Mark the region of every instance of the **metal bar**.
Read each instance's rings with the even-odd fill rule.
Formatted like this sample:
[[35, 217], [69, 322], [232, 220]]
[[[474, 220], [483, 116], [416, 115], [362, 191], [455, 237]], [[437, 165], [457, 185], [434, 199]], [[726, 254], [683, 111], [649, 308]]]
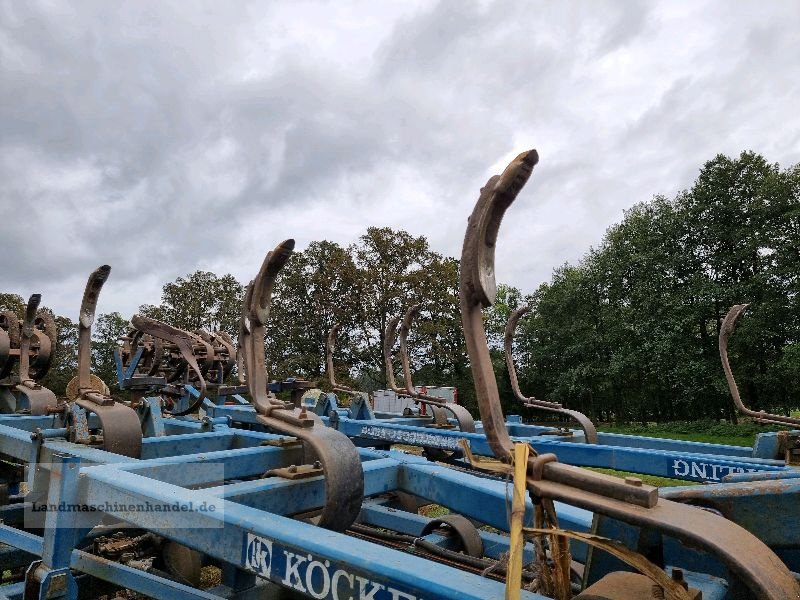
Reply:
[[86, 552], [74, 550], [71, 557], [71, 568], [114, 584], [135, 591], [153, 598], [168, 598], [178, 600], [221, 600], [220, 596], [182, 584], [172, 580], [162, 577], [90, 554]]
[[69, 456], [56, 455], [52, 470], [47, 498], [48, 507], [59, 507], [54, 510], [48, 509], [45, 516], [45, 526], [43, 539], [42, 558], [44, 565], [51, 569], [57, 569], [69, 567], [71, 553], [77, 541], [78, 518], [77, 485], [79, 474], [80, 458]]
[[[115, 502], [125, 505], [149, 500], [152, 504], [171, 505], [177, 495], [187, 500], [223, 503], [219, 512], [167, 513], [169, 519], [135, 511], [118, 513], [124, 520], [174, 540], [220, 560], [243, 567], [281, 585], [305, 593], [311, 589], [325, 598], [333, 586], [340, 585], [339, 598], [360, 593], [365, 597], [374, 592], [375, 599], [401, 598], [408, 600], [427, 598], [481, 600], [502, 595], [502, 584], [414, 556], [404, 554], [400, 562], [396, 551], [277, 515], [265, 519], [262, 511], [163, 483], [155, 486], [146, 478], [130, 473], [98, 470], [83, 477], [84, 500], [89, 503]], [[521, 597], [532, 600], [546, 600], [543, 596], [527, 592]], [[208, 528], [214, 528], [214, 536], [208, 535]], [[320, 594], [326, 585], [326, 594]]]
[[730, 366], [728, 355], [728, 344], [730, 336], [734, 333], [737, 323], [749, 305], [745, 304], [733, 305], [726, 315], [720, 327], [719, 338], [719, 351], [723, 368], [735, 406], [742, 414], [764, 422], [795, 427], [800, 427], [800, 419], [787, 416], [752, 410], [745, 406], [742, 400]]
[[[274, 514], [290, 515], [303, 513], [324, 506], [325, 488], [323, 477], [317, 476], [312, 478], [292, 481], [274, 477], [251, 481], [222, 485], [204, 490], [208, 494]], [[364, 463], [364, 496], [378, 495], [397, 488], [400, 468], [396, 460], [389, 458]]]

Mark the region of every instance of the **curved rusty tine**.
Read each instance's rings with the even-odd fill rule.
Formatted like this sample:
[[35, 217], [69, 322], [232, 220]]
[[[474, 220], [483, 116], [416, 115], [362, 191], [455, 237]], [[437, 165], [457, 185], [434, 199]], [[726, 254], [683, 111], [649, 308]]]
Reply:
[[214, 334], [218, 342], [224, 349], [227, 354], [227, 360], [223, 360], [223, 357], [220, 357], [220, 367], [221, 371], [220, 380], [222, 382], [229, 376], [238, 360], [237, 350], [231, 336], [226, 332], [222, 331], [218, 331]]
[[398, 394], [414, 397], [419, 402], [430, 405], [432, 414], [433, 422], [438, 425], [448, 425], [446, 411], [439, 406], [442, 402], [428, 402], [420, 399], [410, 393], [407, 388], [402, 388], [397, 385], [395, 377], [392, 356], [392, 349], [396, 341], [398, 325], [400, 321], [400, 317], [394, 317], [389, 320], [385, 333], [383, 351], [385, 368], [386, 372], [387, 386], [393, 391]]
[[132, 325], [141, 332], [174, 344], [183, 359], [196, 375], [198, 379], [199, 395], [185, 410], [172, 412], [164, 411], [168, 416], [181, 416], [193, 413], [201, 406], [207, 395], [206, 383], [201, 368], [194, 355], [193, 348], [196, 337], [187, 332], [157, 320], [139, 315], [134, 315], [131, 320]]
[[[56, 396], [52, 391], [37, 384], [30, 375], [30, 349], [32, 338], [34, 334], [34, 326], [37, 310], [41, 300], [41, 294], [32, 294], [29, 299], [21, 331], [19, 367], [19, 383], [15, 389], [24, 394], [28, 401], [29, 410], [31, 415], [36, 416], [46, 415], [50, 406], [56, 406], [58, 402]], [[38, 336], [41, 345], [49, 344], [51, 340], [42, 334]]]
[[0, 327], [0, 378], [2, 378], [6, 367], [6, 363], [9, 359], [11, 346], [10, 338], [7, 332]]
[[333, 356], [336, 344], [336, 335], [341, 325], [337, 322], [330, 330], [328, 333], [326, 345], [326, 367], [328, 374], [329, 381], [333, 390], [351, 394], [361, 395], [360, 392], [352, 388], [343, 385], [337, 382], [335, 378], [335, 373], [334, 369]]
[[41, 301], [41, 294], [32, 294], [29, 299], [27, 305], [21, 333], [19, 367], [19, 377], [20, 383], [25, 383], [32, 380], [29, 374], [30, 357], [29, 355], [30, 351], [31, 339], [33, 335], [36, 312]]
[[97, 269], [89, 276], [82, 300], [79, 317], [78, 369], [79, 394], [74, 403], [87, 411], [95, 413], [100, 422], [103, 433], [103, 446], [104, 450], [136, 458], [141, 456], [142, 439], [141, 426], [138, 415], [133, 409], [92, 388], [90, 377], [91, 339], [91, 327], [94, 321], [99, 294], [110, 273], [110, 266], [104, 265]]
[[724, 372], [735, 405], [740, 413], [765, 423], [800, 427], [800, 419], [750, 409], [744, 405], [739, 392], [738, 386], [733, 376], [728, 357], [728, 344], [730, 337], [734, 332], [739, 321], [750, 304], [739, 304], [731, 307], [724, 319], [720, 329], [719, 338], [719, 351]]
[[[698, 508], [658, 498], [658, 490], [650, 486], [633, 487], [617, 479], [554, 461], [541, 465], [538, 457], [531, 457], [528, 467], [527, 487], [534, 495], [560, 501], [642, 527], [650, 528], [712, 553], [730, 568], [757, 598], [768, 600], [800, 599], [800, 586], [788, 569], [766, 545], [741, 527], [717, 515]], [[460, 302], [465, 338], [485, 433], [495, 456], [510, 463], [513, 446], [505, 425], [483, 324], [481, 309], [490, 306], [495, 299], [494, 260], [495, 245], [502, 217], [530, 176], [538, 158], [536, 150], [519, 154], [499, 176], [493, 176], [482, 189], [468, 224], [461, 257]]]
[[337, 430], [327, 427], [318, 415], [279, 400], [267, 390], [267, 376], [264, 340], [271, 299], [271, 294], [277, 274], [290, 257], [294, 247], [294, 240], [286, 240], [268, 253], [255, 279], [248, 287], [240, 330], [240, 345], [243, 351], [249, 394], [256, 409], [259, 422], [278, 431], [294, 436], [307, 443], [319, 458], [325, 477], [325, 501], [318, 523], [322, 527], [338, 531], [346, 530], [357, 519], [363, 501], [364, 489], [363, 469], [356, 447], [349, 438]]
[[397, 327], [400, 321], [400, 317], [393, 317], [388, 321], [384, 337], [383, 351], [385, 371], [387, 383], [387, 387], [396, 393], [401, 394], [405, 394], [406, 390], [398, 387], [395, 377], [394, 368], [392, 360], [392, 349], [396, 341], [397, 335]]
[[[414, 319], [421, 309], [421, 305], [417, 304], [409, 308], [404, 316], [400, 329], [400, 352], [404, 378], [408, 395], [432, 406], [448, 411], [456, 418], [460, 430], [469, 433], [475, 432], [474, 420], [469, 412], [461, 405], [446, 402], [439, 398], [417, 392], [413, 384], [411, 372], [407, 341], [407, 337]], [[441, 420], [441, 415], [433, 414]]]
[[[417, 397], [417, 392], [412, 379], [407, 340], [414, 319], [419, 313], [421, 309], [421, 304], [415, 304], [408, 308], [404, 316], [400, 325], [399, 346], [402, 368], [405, 386], [407, 393], [413, 397]], [[439, 398], [438, 402], [443, 402]]]
[[91, 327], [94, 321], [99, 294], [110, 273], [111, 267], [107, 265], [102, 265], [89, 276], [82, 300], [79, 317], [78, 369], [79, 385], [79, 391], [91, 391], [90, 374], [91, 348]]
[[243, 346], [248, 387], [251, 397], [259, 413], [268, 416], [274, 408], [282, 408], [286, 405], [268, 392], [268, 377], [264, 342], [266, 333], [265, 329], [269, 314], [272, 292], [277, 274], [289, 259], [294, 249], [294, 240], [290, 239], [279, 244], [267, 254], [256, 277], [251, 283], [246, 295], [246, 305], [243, 310], [243, 317], [240, 329], [244, 337], [244, 341], [239, 343]]
[[[103, 434], [103, 450], [134, 458], [141, 458], [142, 439], [141, 424], [137, 412], [128, 406], [116, 401], [106, 405], [99, 405], [96, 400], [81, 396], [74, 402], [89, 412], [94, 412], [100, 421]], [[101, 393], [95, 395], [102, 397]]]
[[504, 343], [506, 363], [512, 389], [515, 396], [524, 406], [566, 415], [578, 422], [584, 432], [586, 443], [597, 444], [597, 432], [595, 426], [587, 416], [578, 411], [563, 408], [561, 404], [553, 402], [539, 400], [534, 397], [527, 397], [523, 395], [519, 387], [518, 379], [513, 358], [513, 336], [520, 318], [530, 310], [526, 305], [513, 311], [509, 319], [505, 330]]
[[237, 338], [236, 351], [237, 379], [240, 385], [247, 385], [247, 375], [246, 377], [247, 368], [245, 361], [244, 341], [248, 334], [249, 320], [247, 316], [252, 297], [252, 292], [253, 282], [252, 279], [245, 289], [239, 323], [239, 333]]

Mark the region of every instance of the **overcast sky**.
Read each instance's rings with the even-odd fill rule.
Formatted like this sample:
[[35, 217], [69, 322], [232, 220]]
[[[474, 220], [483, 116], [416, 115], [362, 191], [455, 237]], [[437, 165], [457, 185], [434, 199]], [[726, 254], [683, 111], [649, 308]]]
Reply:
[[497, 256], [498, 280], [532, 291], [565, 261], [575, 262], [636, 202], [689, 187], [703, 163], [719, 153], [734, 155], [749, 148], [784, 166], [800, 162], [800, 1], [499, 1], [242, 2], [234, 1], [121, 2], [0, 0], [0, 291], [43, 294], [43, 303], [75, 319], [88, 272], [101, 263], [112, 264], [112, 274], [100, 299], [99, 310], [131, 316], [141, 303], [158, 303], [162, 284], [199, 269], [251, 279], [267, 250], [282, 238], [295, 237], [301, 250], [313, 239], [350, 244], [370, 225], [389, 226], [428, 236], [434, 250], [458, 257], [467, 217], [483, 183], [519, 151], [535, 147], [541, 161], [501, 229]]

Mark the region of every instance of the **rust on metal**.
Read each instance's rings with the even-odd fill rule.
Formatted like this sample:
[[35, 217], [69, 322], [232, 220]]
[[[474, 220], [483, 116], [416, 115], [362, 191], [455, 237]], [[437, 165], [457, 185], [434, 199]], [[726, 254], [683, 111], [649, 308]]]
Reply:
[[99, 294], [110, 273], [110, 266], [104, 265], [94, 271], [88, 279], [81, 305], [79, 321], [78, 368], [78, 395], [74, 403], [88, 412], [94, 412], [101, 424], [103, 449], [115, 453], [139, 459], [141, 454], [142, 442], [141, 426], [138, 415], [132, 408], [95, 389], [92, 382], [90, 370], [91, 350], [91, 327], [94, 321]]
[[781, 415], [752, 410], [745, 406], [741, 398], [737, 384], [731, 370], [728, 355], [728, 345], [730, 337], [734, 332], [739, 321], [750, 304], [738, 304], [731, 307], [724, 319], [721, 326], [719, 336], [719, 349], [722, 365], [735, 406], [740, 413], [762, 423], [800, 427], [800, 419]]
[[290, 480], [296, 480], [309, 478], [324, 475], [323, 470], [321, 466], [309, 465], [292, 465], [288, 467], [280, 468], [269, 470], [265, 473], [265, 477], [277, 477]]
[[331, 530], [344, 531], [354, 522], [360, 512], [364, 491], [363, 470], [358, 453], [352, 441], [339, 431], [325, 426], [320, 417], [302, 407], [296, 407], [290, 402], [283, 402], [269, 392], [264, 343], [273, 287], [278, 273], [288, 260], [294, 248], [294, 240], [289, 239], [279, 244], [267, 254], [256, 277], [247, 288], [242, 314], [239, 343], [243, 357], [250, 399], [256, 409], [258, 421], [274, 430], [294, 436], [309, 445], [318, 458], [325, 476], [325, 501], [318, 524]]
[[326, 344], [326, 368], [329, 381], [333, 390], [350, 394], [361, 395], [361, 392], [337, 382], [335, 377], [335, 373], [333, 359], [333, 355], [336, 345], [336, 337], [341, 324], [337, 323], [328, 332]]
[[387, 381], [387, 386], [396, 393], [409, 396], [431, 407], [435, 425], [446, 427], [448, 423], [445, 411], [449, 412], [456, 420], [461, 431], [471, 433], [475, 432], [474, 420], [468, 410], [460, 405], [446, 402], [442, 399], [418, 392], [413, 384], [410, 367], [410, 361], [407, 348], [407, 338], [414, 317], [419, 311], [421, 305], [417, 304], [408, 309], [404, 316], [400, 330], [400, 351], [405, 387], [399, 387], [396, 382], [391, 353], [397, 337], [397, 331], [400, 318], [396, 317], [389, 319], [384, 337], [383, 355]]
[[199, 395], [188, 407], [181, 411], [176, 411], [169, 413], [173, 416], [180, 416], [193, 413], [201, 406], [206, 397], [206, 383], [201, 365], [195, 353], [199, 353], [204, 365], [213, 362], [214, 350], [211, 344], [190, 333], [157, 320], [139, 315], [135, 315], [131, 320], [132, 325], [138, 330], [151, 337], [160, 339], [172, 345], [179, 353], [182, 360], [192, 371], [196, 376], [195, 382], [199, 389]]
[[[626, 485], [622, 480], [610, 481], [584, 469], [552, 462], [543, 465], [540, 479], [535, 479], [530, 473], [535, 464], [529, 462], [528, 489], [534, 496], [567, 503], [640, 527], [651, 528], [713, 554], [731, 570], [755, 597], [771, 600], [797, 600], [800, 596], [800, 586], [786, 566], [764, 543], [738, 525], [708, 511], [662, 499], [656, 502], [634, 503], [649, 486]], [[505, 212], [529, 178], [538, 160], [537, 151], [531, 150], [518, 155], [500, 175], [491, 177], [483, 188], [469, 220], [462, 251], [460, 281], [460, 301], [463, 325], [479, 407], [486, 436], [495, 456], [510, 464], [513, 446], [505, 424], [483, 324], [482, 309], [495, 301], [496, 292], [494, 256], [499, 227]]]
[[[48, 372], [56, 343], [57, 335], [55, 322], [50, 312], [39, 308], [41, 294], [34, 294], [29, 297], [24, 317], [21, 321], [14, 311], [8, 310], [0, 312], [0, 385], [15, 392], [18, 399], [16, 411], [37, 416], [48, 414], [49, 410], [58, 406], [58, 399], [52, 391], [37, 382]], [[12, 372], [16, 364], [18, 373]]]
[[529, 311], [529, 307], [521, 307], [512, 312], [505, 330], [504, 343], [506, 363], [513, 393], [516, 399], [526, 407], [552, 412], [565, 415], [577, 421], [584, 432], [586, 443], [597, 444], [597, 433], [596, 428], [590, 419], [581, 412], [567, 409], [558, 403], [545, 401], [523, 395], [520, 389], [513, 357], [513, 336], [520, 318]]

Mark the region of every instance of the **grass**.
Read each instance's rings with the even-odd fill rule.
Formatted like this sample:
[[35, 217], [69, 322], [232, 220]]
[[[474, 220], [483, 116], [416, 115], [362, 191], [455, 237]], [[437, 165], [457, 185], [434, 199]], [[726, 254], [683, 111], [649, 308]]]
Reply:
[[676, 486], [699, 485], [699, 482], [688, 481], [663, 477], [629, 472], [603, 468], [585, 467], [586, 469], [622, 478], [630, 476], [639, 478], [645, 484], [657, 487], [671, 487]]
[[689, 422], [651, 423], [645, 425], [623, 425], [609, 424], [598, 427], [601, 432], [627, 434], [701, 442], [742, 446], [752, 446], [758, 433], [777, 430], [777, 426], [764, 426], [748, 421], [743, 420], [738, 424], [708, 420]]

